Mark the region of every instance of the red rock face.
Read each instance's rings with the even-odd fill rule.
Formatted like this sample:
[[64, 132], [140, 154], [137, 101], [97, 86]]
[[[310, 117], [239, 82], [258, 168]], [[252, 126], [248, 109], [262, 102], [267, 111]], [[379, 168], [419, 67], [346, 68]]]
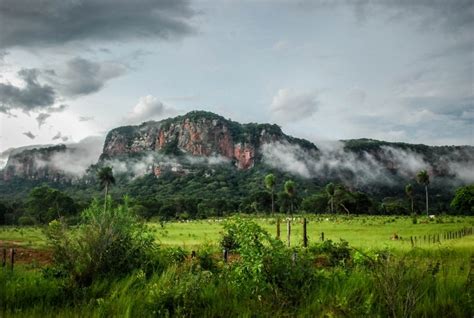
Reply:
[[192, 120], [187, 118], [181, 121], [169, 123], [168, 125], [163, 126], [159, 123], [152, 123], [147, 126], [132, 127], [133, 133], [123, 131], [125, 130], [115, 130], [110, 132], [108, 137], [104, 146], [104, 154], [111, 156], [148, 151], [159, 151], [170, 145], [176, 145], [177, 150], [193, 156], [222, 156], [228, 159], [236, 162], [236, 166], [240, 169], [248, 169], [254, 166], [255, 154], [261, 144], [274, 141], [281, 137], [269, 133], [264, 130], [260, 131], [257, 137], [259, 144], [254, 146], [250, 141], [250, 136], [244, 138], [249, 138], [249, 141], [235, 141], [228, 125], [225, 120], [221, 120], [209, 118], [196, 118]]
[[158, 144], [158, 148], [156, 149], [160, 149], [165, 145], [166, 141], [166, 138], [164, 132], [164, 130], [161, 130], [159, 134]]
[[252, 147], [248, 145], [244, 144], [245, 145], [237, 144], [234, 148], [234, 157], [237, 161], [237, 165], [239, 169], [248, 169], [252, 167], [253, 167], [254, 163], [255, 149]]

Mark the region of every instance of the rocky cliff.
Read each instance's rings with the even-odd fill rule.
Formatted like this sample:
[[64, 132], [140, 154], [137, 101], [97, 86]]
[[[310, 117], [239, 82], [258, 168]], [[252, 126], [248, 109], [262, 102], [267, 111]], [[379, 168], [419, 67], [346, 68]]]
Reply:
[[312, 143], [285, 135], [277, 125], [263, 124], [239, 124], [212, 113], [200, 111], [194, 111], [185, 115], [157, 122], [147, 122], [137, 126], [120, 127], [109, 132], [106, 138], [103, 149], [102, 160], [133, 154], [138, 154], [151, 151], [171, 155], [186, 155], [206, 157], [213, 156], [221, 156], [231, 160], [238, 169], [248, 169], [254, 166], [255, 162], [261, 157], [261, 149], [262, 145], [274, 142], [296, 143], [308, 149], [318, 149]]
[[52, 159], [52, 157], [59, 153], [64, 153], [67, 149], [65, 145], [40, 147], [13, 152], [9, 157], [2, 174], [3, 180], [8, 181], [15, 177], [33, 180], [61, 181], [65, 179], [64, 172], [56, 165]]
[[[0, 173], [0, 178], [7, 181], [17, 177], [30, 180], [63, 181], [82, 180], [94, 177], [96, 169], [105, 164], [113, 167], [114, 173], [127, 175], [133, 178], [148, 174], [160, 176], [166, 171], [176, 175], [185, 175], [198, 170], [200, 165], [226, 164], [230, 163], [240, 170], [248, 170], [260, 163], [268, 167], [321, 182], [332, 181], [358, 185], [372, 182], [399, 183], [411, 181], [419, 170], [427, 169], [432, 176], [439, 176], [468, 183], [474, 181], [474, 146], [443, 146], [439, 147], [361, 139], [336, 142], [337, 146], [317, 148], [314, 144], [306, 140], [294, 138], [283, 133], [279, 126], [268, 124], [240, 124], [210, 112], [194, 111], [185, 115], [156, 122], [152, 121], [135, 126], [125, 126], [110, 130], [105, 140], [85, 141], [77, 144], [39, 147], [32, 149], [18, 149], [11, 151], [6, 166]], [[88, 170], [90, 175], [83, 178]]]

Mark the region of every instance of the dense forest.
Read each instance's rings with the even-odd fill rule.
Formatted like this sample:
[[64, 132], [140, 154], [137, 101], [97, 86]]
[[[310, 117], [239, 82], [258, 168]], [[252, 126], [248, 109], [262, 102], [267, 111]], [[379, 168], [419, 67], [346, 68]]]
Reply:
[[[124, 195], [130, 195], [132, 208], [143, 218], [159, 217], [163, 219], [189, 219], [226, 216], [235, 212], [259, 214], [269, 214], [272, 210], [272, 191], [274, 195], [274, 211], [282, 213], [290, 213], [292, 205], [295, 212], [320, 213], [397, 215], [425, 214], [425, 195], [424, 186], [413, 180], [411, 193], [407, 193], [403, 184], [398, 190], [391, 187], [380, 187], [377, 193], [368, 193], [358, 189], [353, 189], [340, 183], [331, 183], [325, 184], [313, 179], [307, 179], [284, 173], [263, 168], [244, 171], [237, 171], [228, 165], [211, 168], [202, 167], [191, 174], [181, 175], [171, 172], [164, 173], [158, 178], [152, 175], [147, 175], [133, 179], [119, 173], [109, 193], [119, 202]], [[90, 204], [94, 197], [102, 197], [99, 182], [96, 177], [80, 183], [49, 183], [16, 179], [2, 185], [2, 202], [0, 206], [0, 222], [8, 224], [25, 224], [46, 223], [58, 217], [58, 213], [63, 213], [73, 222], [77, 221], [77, 213]], [[443, 187], [429, 187], [429, 214], [473, 214], [474, 198], [474, 186], [458, 187], [456, 198], [454, 191], [446, 191]], [[274, 176], [274, 185], [270, 189], [264, 182], [268, 173]], [[285, 182], [293, 180], [294, 188], [292, 195], [285, 191]], [[413, 212], [411, 204], [413, 199]]]

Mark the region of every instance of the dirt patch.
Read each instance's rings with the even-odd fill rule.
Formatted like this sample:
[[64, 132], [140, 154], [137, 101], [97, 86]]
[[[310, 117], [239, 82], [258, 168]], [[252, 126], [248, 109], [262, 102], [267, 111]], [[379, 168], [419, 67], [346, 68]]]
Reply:
[[3, 262], [4, 248], [6, 251], [6, 262], [9, 266], [11, 257], [11, 251], [13, 247], [15, 250], [15, 264], [25, 264], [46, 265], [52, 263], [52, 251], [48, 250], [40, 249], [34, 249], [23, 247], [21, 247], [22, 242], [12, 241], [0, 241], [0, 262]]

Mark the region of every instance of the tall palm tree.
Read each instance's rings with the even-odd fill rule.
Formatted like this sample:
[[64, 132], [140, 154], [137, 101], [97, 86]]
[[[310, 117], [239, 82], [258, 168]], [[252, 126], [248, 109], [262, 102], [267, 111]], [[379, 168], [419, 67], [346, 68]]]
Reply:
[[272, 174], [268, 174], [265, 178], [265, 180], [264, 180], [266, 188], [270, 190], [271, 192], [271, 196], [272, 212], [272, 216], [274, 213], [274, 192], [275, 182], [276, 184], [275, 176]]
[[425, 186], [426, 211], [428, 217], [429, 214], [428, 195], [428, 185], [430, 184], [430, 180], [429, 175], [426, 170], [421, 170], [417, 175], [417, 181], [420, 185], [421, 184]]
[[410, 199], [411, 203], [411, 212], [413, 215], [414, 211], [413, 193], [413, 188], [412, 184], [407, 184], [405, 188], [405, 192], [409, 199]]
[[102, 167], [98, 172], [98, 176], [101, 187], [105, 189], [104, 210], [105, 213], [107, 206], [107, 198], [108, 194], [109, 186], [115, 184], [115, 179], [113, 175], [112, 168], [110, 167]]
[[291, 213], [292, 215], [293, 213], [294, 207], [293, 203], [295, 194], [296, 193], [295, 184], [292, 180], [289, 180], [285, 182], [284, 187], [285, 192], [286, 192], [290, 199]]
[[325, 188], [326, 192], [330, 198], [331, 209], [331, 213], [334, 213], [334, 203], [335, 187], [333, 183], [328, 183]]

